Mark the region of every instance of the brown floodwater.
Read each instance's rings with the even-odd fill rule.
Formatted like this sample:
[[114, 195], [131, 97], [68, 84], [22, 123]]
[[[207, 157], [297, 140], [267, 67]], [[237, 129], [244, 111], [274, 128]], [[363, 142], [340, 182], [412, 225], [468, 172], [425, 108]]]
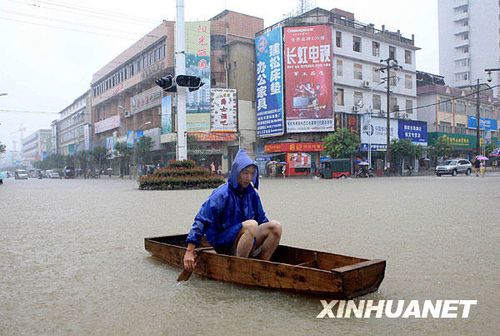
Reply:
[[205, 333], [220, 335], [303, 335], [308, 334], [379, 335], [494, 335], [500, 328], [498, 313], [500, 302], [500, 175], [491, 174], [483, 178], [459, 176], [438, 178], [433, 176], [335, 180], [305, 179], [262, 179], [260, 193], [268, 217], [281, 221], [284, 227], [282, 243], [289, 245], [367, 258], [387, 259], [386, 275], [379, 290], [362, 298], [376, 300], [436, 300], [443, 299], [478, 300], [467, 319], [368, 318], [316, 319], [322, 308], [320, 298], [246, 287], [203, 279], [193, 275], [187, 283], [175, 282], [180, 270], [169, 266], [150, 256], [144, 248], [144, 237], [186, 233], [200, 205], [211, 190], [181, 191], [138, 191], [135, 181], [114, 179], [88, 180], [7, 180], [0, 188], [0, 335], [191, 335]]

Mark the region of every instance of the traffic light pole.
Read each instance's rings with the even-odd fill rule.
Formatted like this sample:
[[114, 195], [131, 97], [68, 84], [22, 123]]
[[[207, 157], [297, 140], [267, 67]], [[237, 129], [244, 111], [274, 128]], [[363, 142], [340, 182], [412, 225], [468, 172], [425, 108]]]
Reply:
[[[176, 160], [187, 160], [187, 141], [186, 118], [186, 94], [187, 96], [186, 88], [178, 86], [176, 95], [177, 99], [177, 137]], [[184, 0], [176, 0], [176, 27], [175, 50], [175, 74], [185, 74], [185, 46], [184, 13]]]

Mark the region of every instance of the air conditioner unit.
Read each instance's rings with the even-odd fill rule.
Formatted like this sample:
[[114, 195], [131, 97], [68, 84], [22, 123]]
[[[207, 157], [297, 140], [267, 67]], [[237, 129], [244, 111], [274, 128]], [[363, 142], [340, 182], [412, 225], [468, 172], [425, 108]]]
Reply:
[[370, 87], [370, 83], [371, 85], [370, 81], [366, 80], [362, 82], [362, 86], [366, 88]]
[[355, 112], [359, 112], [360, 109], [358, 105], [357, 107], [356, 105], [352, 107], [352, 111]]

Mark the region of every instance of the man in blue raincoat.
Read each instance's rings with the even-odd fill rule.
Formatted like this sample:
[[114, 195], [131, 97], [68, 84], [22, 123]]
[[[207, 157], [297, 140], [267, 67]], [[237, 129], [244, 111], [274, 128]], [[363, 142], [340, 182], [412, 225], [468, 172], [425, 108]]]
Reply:
[[184, 268], [189, 271], [194, 270], [195, 260], [195, 249], [199, 244], [202, 236], [206, 236], [207, 240], [214, 248], [217, 253], [246, 257], [250, 256], [264, 260], [269, 260], [279, 243], [282, 230], [279, 222], [267, 218], [263, 209], [260, 198], [256, 190], [258, 186], [258, 169], [256, 163], [248, 156], [244, 150], [240, 150], [236, 156], [231, 169], [228, 181], [213, 191], [209, 198], [203, 203], [196, 217], [186, 240], [187, 244], [187, 250], [184, 257]]

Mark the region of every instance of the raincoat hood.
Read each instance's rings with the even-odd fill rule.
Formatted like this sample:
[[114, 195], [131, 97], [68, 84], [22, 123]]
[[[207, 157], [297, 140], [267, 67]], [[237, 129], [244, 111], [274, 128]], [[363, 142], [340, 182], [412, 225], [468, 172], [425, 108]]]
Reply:
[[255, 168], [255, 173], [252, 179], [253, 187], [258, 190], [259, 182], [258, 177], [259, 175], [258, 168], [255, 162], [248, 155], [244, 149], [240, 149], [237, 154], [232, 165], [230, 175], [228, 181], [230, 186], [235, 189], [239, 189], [238, 181], [238, 177], [241, 171], [250, 165], [253, 165]]

